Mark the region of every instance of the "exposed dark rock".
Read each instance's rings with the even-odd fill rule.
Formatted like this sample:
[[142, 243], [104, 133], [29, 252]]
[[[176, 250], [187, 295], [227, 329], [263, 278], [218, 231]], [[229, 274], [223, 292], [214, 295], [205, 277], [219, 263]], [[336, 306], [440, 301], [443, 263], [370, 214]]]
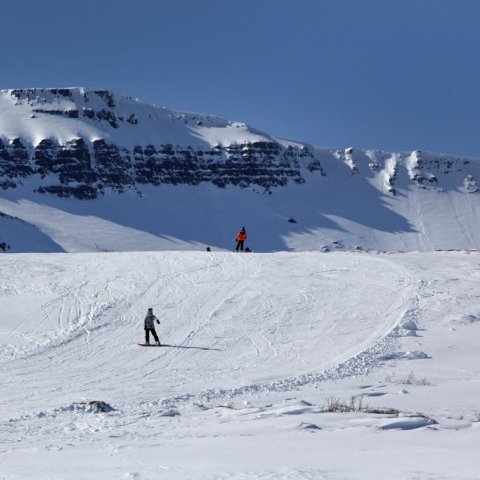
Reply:
[[90, 200], [95, 198], [99, 196], [99, 191], [95, 188], [89, 185], [73, 186], [69, 186], [53, 185], [51, 186], [43, 186], [39, 187], [36, 191], [40, 193], [47, 193], [55, 195], [61, 197], [72, 197], [80, 199], [85, 199]]
[[104, 100], [107, 105], [110, 109], [115, 107], [114, 94], [111, 92], [107, 90], [96, 90], [92, 93], [94, 93]]
[[266, 187], [284, 186], [290, 181], [303, 184], [304, 180], [300, 173], [299, 158], [309, 158], [311, 152], [296, 151], [287, 153], [285, 148], [273, 142], [258, 142], [253, 144], [231, 145], [226, 147], [216, 146], [209, 150], [203, 151], [164, 145], [157, 147], [148, 144], [144, 149], [139, 146], [134, 148], [134, 165], [137, 183], [149, 183], [157, 185], [162, 183], [181, 184], [190, 184], [194, 185], [203, 182], [211, 182], [220, 187], [224, 187], [229, 184], [244, 187], [255, 185]]
[[71, 90], [67, 89], [50, 89], [50, 92], [54, 95], [58, 95], [69, 98], [70, 96], [71, 98]]
[[128, 150], [120, 148], [112, 144], [107, 144], [103, 139], [92, 142], [93, 151], [98, 179], [104, 186], [114, 188], [121, 191], [126, 186], [130, 186], [134, 184], [134, 180], [130, 174], [132, 165], [130, 155]]
[[95, 117], [95, 112], [94, 110], [90, 108], [84, 107], [83, 110], [83, 116], [88, 117], [86, 118], [94, 119]]
[[112, 111], [103, 109], [101, 110], [96, 112], [95, 114], [96, 118], [100, 121], [104, 121], [114, 128], [118, 128], [119, 127], [118, 122], [118, 120], [116, 116]]
[[99, 413], [109, 413], [115, 411], [115, 408], [106, 402], [97, 400], [91, 401], [86, 401], [75, 403], [63, 409], [65, 410], [73, 410], [77, 412], [90, 413], [98, 414]]
[[53, 172], [55, 173], [62, 169], [62, 165], [57, 159], [57, 154], [59, 147], [57, 143], [50, 139], [43, 139], [35, 148], [33, 162], [38, 167], [37, 171], [42, 174], [46, 174], [48, 172]]
[[47, 109], [33, 109], [33, 112], [46, 114], [64, 117], [71, 118], [79, 118], [79, 114], [78, 110], [72, 109], [67, 110]]
[[15, 188], [17, 187], [16, 183], [9, 180], [4, 180], [6, 181], [0, 182], [0, 188], [2, 188], [4, 190], [11, 188]]
[[9, 142], [3, 141], [0, 137], [0, 179], [5, 179], [2, 183], [2, 188], [10, 188], [13, 186], [8, 181], [17, 177], [24, 178], [34, 173], [34, 172], [30, 164], [30, 152], [20, 139], [16, 138]]
[[127, 119], [126, 121], [131, 124], [133, 125], [137, 125], [138, 123], [138, 119], [136, 115], [135, 114], [131, 114]]
[[28, 101], [32, 101], [36, 96], [37, 94], [36, 89], [14, 89], [10, 91], [10, 95], [18, 100], [16, 101], [18, 102], [24, 100]]

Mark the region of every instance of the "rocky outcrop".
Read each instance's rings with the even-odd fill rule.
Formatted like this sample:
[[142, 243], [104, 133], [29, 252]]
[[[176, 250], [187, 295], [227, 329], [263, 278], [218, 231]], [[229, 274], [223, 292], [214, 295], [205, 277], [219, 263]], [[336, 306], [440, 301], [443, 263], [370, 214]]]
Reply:
[[202, 150], [168, 144], [158, 145], [135, 146], [132, 150], [109, 143], [102, 138], [89, 143], [80, 138], [61, 145], [51, 139], [44, 139], [35, 146], [25, 144], [22, 139], [16, 138], [10, 142], [0, 141], [0, 175], [2, 188], [13, 188], [25, 177], [35, 175], [40, 177], [38, 192], [87, 199], [92, 199], [110, 189], [121, 191], [139, 184], [180, 184], [197, 185], [203, 182], [210, 182], [219, 187], [234, 185], [242, 187], [258, 186], [268, 190], [274, 187], [286, 186], [288, 182], [301, 183], [305, 181], [301, 173], [301, 165], [305, 165], [310, 171], [321, 171], [321, 165], [308, 147], [285, 147], [275, 142], [258, 142], [215, 147], [207, 150]]
[[15, 178], [24, 178], [33, 174], [34, 172], [31, 163], [31, 152], [23, 143], [21, 139], [17, 138], [14, 139], [10, 142], [5, 142], [0, 137], [0, 179], [5, 184], [13, 184]]

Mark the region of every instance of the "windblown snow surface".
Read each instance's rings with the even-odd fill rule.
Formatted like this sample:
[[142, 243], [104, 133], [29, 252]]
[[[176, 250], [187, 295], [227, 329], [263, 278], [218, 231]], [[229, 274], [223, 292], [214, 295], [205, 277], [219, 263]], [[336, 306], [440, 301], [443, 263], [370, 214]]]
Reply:
[[[216, 252], [125, 252], [121, 253], [15, 254], [0, 256], [0, 479], [16, 479], [316, 479], [471, 480], [480, 478], [480, 369], [478, 350], [480, 335], [480, 253], [452, 252], [389, 254], [346, 252], [323, 254], [318, 252], [247, 254]], [[136, 345], [143, 340], [143, 315], [150, 306], [162, 322], [157, 328], [164, 347], [146, 348]]]

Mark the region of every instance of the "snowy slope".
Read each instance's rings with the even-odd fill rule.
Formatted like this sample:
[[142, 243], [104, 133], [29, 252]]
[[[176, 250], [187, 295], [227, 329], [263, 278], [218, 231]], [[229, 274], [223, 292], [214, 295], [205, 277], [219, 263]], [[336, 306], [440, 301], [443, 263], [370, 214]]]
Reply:
[[[164, 384], [156, 389], [154, 397], [202, 391], [204, 385], [233, 388], [264, 380], [273, 375], [275, 379], [329, 368], [349, 358], [384, 336], [395, 326], [404, 298], [411, 288], [402, 269], [373, 257], [346, 257], [340, 269], [334, 256], [323, 258], [317, 254], [252, 255], [218, 254], [173, 253], [91, 254], [43, 256], [6, 256], [1, 263], [6, 274], [2, 280], [9, 290], [15, 285], [15, 293], [1, 298], [6, 304], [1, 311], [8, 311], [7, 338], [1, 339], [4, 346], [0, 355], [3, 361], [55, 353], [58, 381], [63, 382], [60, 370], [65, 369], [64, 375], [82, 377], [73, 370], [84, 367], [69, 357], [79, 348], [91, 358], [102, 357], [101, 363], [116, 365], [117, 369], [128, 370], [131, 381], [138, 378], [138, 401], [144, 399], [151, 373], [161, 367]], [[180, 346], [166, 351], [165, 365], [145, 365], [144, 360], [153, 352], [138, 352], [135, 342], [142, 338], [140, 317], [152, 305], [164, 323], [162, 330], [168, 343]], [[359, 285], [351, 270], [361, 267], [372, 280], [367, 284]], [[379, 294], [375, 306], [359, 303], [371, 287]], [[339, 288], [349, 291], [349, 302], [326, 302], [327, 298], [335, 296]], [[112, 385], [105, 386], [110, 395], [121, 395], [124, 385], [118, 385], [118, 394]], [[107, 372], [101, 369], [94, 388], [100, 387]], [[23, 282], [17, 283], [14, 277], [20, 268], [24, 271]], [[87, 393], [85, 385], [79, 384], [76, 394]], [[36, 296], [42, 304], [35, 307], [31, 302]], [[185, 355], [194, 361], [184, 364]], [[94, 390], [88, 394], [94, 397], [100, 393]], [[353, 332], [352, 322], [359, 326]]]
[[[233, 250], [235, 233], [245, 225], [249, 234], [248, 246], [258, 252], [285, 250], [319, 250], [326, 246], [329, 250], [362, 248], [366, 250], [397, 251], [445, 249], [480, 249], [480, 195], [463, 193], [455, 188], [442, 192], [407, 186], [397, 188], [398, 193], [395, 197], [383, 194], [369, 181], [359, 175], [344, 175], [342, 166], [330, 169], [327, 178], [308, 174], [306, 183], [277, 189], [269, 196], [255, 190], [230, 187], [222, 189], [210, 184], [149, 187], [141, 187], [142, 196], [129, 192], [108, 194], [93, 200], [79, 200], [35, 193], [25, 187], [0, 192], [0, 212], [20, 218], [34, 225], [55, 243], [41, 247], [37, 244], [20, 244], [16, 232], [7, 227], [0, 232], [0, 239], [12, 245], [12, 252], [31, 251], [66, 251], [73, 252], [163, 250], [204, 250], [206, 246], [222, 250]], [[289, 223], [291, 217], [297, 223]]]
[[[6, 138], [21, 138], [36, 146], [43, 139], [53, 139], [62, 144], [79, 137], [91, 141], [101, 138], [120, 146], [131, 147], [140, 144], [145, 145], [152, 144], [164, 143], [202, 147], [219, 144], [251, 142], [269, 139], [269, 135], [253, 130], [245, 124], [238, 122], [231, 122], [216, 116], [171, 111], [167, 108], [150, 105], [133, 98], [116, 95], [106, 90], [91, 90], [83, 88], [67, 88], [63, 89], [20, 89], [0, 90], [0, 135]], [[91, 117], [90, 112], [106, 112], [104, 117]]]
[[[364, 253], [287, 253], [242, 255], [230, 253], [187, 252], [1, 255], [0, 306], [0, 386], [0, 433], [2, 473], [5, 479], [115, 478], [222, 479], [396, 479], [478, 480], [479, 417], [478, 342], [480, 331], [478, 292], [480, 257], [477, 253], [368, 254]], [[145, 349], [134, 344], [143, 339], [142, 316], [151, 305], [162, 322], [157, 328], [166, 347]], [[325, 408], [335, 400], [349, 404], [351, 396], [364, 407], [349, 413], [327, 412]], [[94, 400], [108, 403], [114, 410], [102, 413]]]
[[39, 229], [33, 225], [26, 222], [16, 217], [13, 217], [0, 212], [0, 252], [8, 252], [12, 251], [12, 244], [14, 245], [13, 250], [18, 252], [41, 251], [64, 251], [61, 247], [51, 240], [50, 236], [46, 235]]

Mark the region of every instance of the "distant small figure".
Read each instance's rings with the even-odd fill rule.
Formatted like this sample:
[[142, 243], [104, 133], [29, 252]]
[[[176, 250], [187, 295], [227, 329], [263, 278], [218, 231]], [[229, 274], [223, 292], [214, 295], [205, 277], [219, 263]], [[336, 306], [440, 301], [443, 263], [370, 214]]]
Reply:
[[11, 246], [4, 242], [0, 242], [0, 250], [2, 250], [4, 252], [8, 250], [10, 250]]
[[246, 247], [245, 250], [245, 252], [250, 253], [248, 252], [252, 252], [252, 250], [248, 247]]
[[155, 329], [155, 320], [159, 325], [160, 323], [158, 319], [153, 313], [153, 308], [148, 308], [146, 317], [144, 321], [145, 337], [145, 341], [146, 345], [150, 345], [149, 338], [151, 332], [156, 342], [156, 344], [160, 346], [160, 342]]
[[210, 252], [211, 250], [211, 248], [207, 246], [206, 249], [207, 252]]
[[237, 235], [236, 240], [237, 242], [235, 251], [236, 249], [237, 253], [239, 250], [242, 251], [243, 251], [244, 247], [244, 243], [247, 238], [247, 234], [245, 228], [243, 226]]

